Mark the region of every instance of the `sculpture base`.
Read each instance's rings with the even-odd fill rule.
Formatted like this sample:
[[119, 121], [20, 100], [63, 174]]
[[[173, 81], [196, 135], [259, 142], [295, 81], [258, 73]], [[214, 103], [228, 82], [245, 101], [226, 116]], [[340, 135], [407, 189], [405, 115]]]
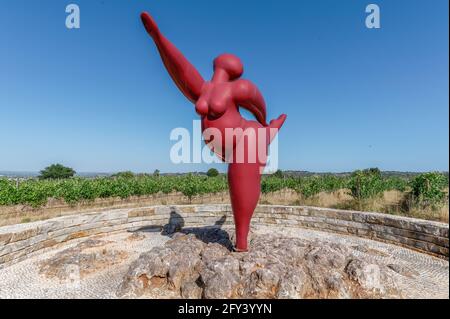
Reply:
[[351, 248], [344, 244], [315, 239], [309, 240], [288, 237], [278, 234], [250, 235], [250, 250], [246, 253], [232, 252], [233, 231], [216, 228], [190, 228], [174, 234], [171, 240], [161, 247], [156, 247], [141, 255], [130, 267], [117, 293], [118, 297], [181, 298], [402, 298], [402, 293], [396, 278], [406, 276], [413, 277], [417, 275], [413, 270], [403, 266], [396, 267], [366, 260], [363, 255], [382, 253], [374, 251], [362, 253], [364, 246]]
[[[249, 252], [243, 253], [231, 252], [234, 238], [233, 225], [217, 226], [224, 224], [222, 219], [213, 228], [202, 226], [187, 228], [175, 223], [169, 223], [165, 227], [150, 225], [136, 229], [100, 234], [87, 237], [85, 233], [75, 232], [71, 240], [41, 250], [25, 259], [0, 268], [0, 299], [11, 298], [116, 298], [120, 297], [159, 298], [210, 298], [216, 296], [285, 298], [348, 298], [352, 297], [427, 298], [448, 298], [449, 292], [448, 261], [395, 245], [353, 236], [329, 233], [306, 228], [265, 225], [253, 225], [249, 240]], [[15, 234], [24, 235], [23, 228], [32, 224], [14, 225]], [[81, 216], [97, 222], [98, 214]], [[108, 213], [100, 216], [118, 218], [115, 214]], [[48, 223], [57, 227], [59, 219]], [[35, 225], [42, 228], [43, 222]]]

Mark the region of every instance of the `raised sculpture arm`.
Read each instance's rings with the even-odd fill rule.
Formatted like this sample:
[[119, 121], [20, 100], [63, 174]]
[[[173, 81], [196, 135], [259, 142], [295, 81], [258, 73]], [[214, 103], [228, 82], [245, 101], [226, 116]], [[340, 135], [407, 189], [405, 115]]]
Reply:
[[251, 112], [259, 122], [264, 126], [269, 126], [266, 122], [266, 105], [264, 99], [262, 95], [256, 86], [251, 82], [247, 80], [239, 80], [235, 82], [235, 100], [236, 104], [245, 108]]
[[200, 96], [202, 87], [205, 81], [195, 68], [172, 43], [161, 34], [154, 20], [148, 13], [145, 12], [141, 14], [141, 19], [147, 31], [154, 41], [156, 45], [166, 68], [171, 77], [177, 86], [181, 91], [191, 102], [195, 103]]

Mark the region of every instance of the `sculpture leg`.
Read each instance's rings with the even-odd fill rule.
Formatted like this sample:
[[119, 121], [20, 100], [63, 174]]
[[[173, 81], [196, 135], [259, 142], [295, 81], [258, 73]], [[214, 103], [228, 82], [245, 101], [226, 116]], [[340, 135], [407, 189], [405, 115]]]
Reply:
[[249, 231], [250, 223], [255, 208], [256, 208], [260, 195], [260, 182], [261, 178], [260, 171], [260, 165], [256, 163], [230, 163], [228, 169], [228, 177], [231, 201], [234, 217], [236, 233], [236, 239], [235, 248], [239, 251], [247, 251], [247, 239]]

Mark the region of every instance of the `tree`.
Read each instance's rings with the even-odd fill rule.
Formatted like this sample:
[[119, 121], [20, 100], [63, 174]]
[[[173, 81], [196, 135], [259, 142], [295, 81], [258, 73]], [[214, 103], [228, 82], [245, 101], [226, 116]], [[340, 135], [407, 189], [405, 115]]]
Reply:
[[376, 167], [374, 168], [365, 169], [363, 172], [367, 173], [365, 174], [370, 174], [374, 176], [382, 178], [381, 177], [382, 175], [380, 169]]
[[134, 173], [130, 171], [122, 171], [124, 172], [119, 172], [111, 176], [114, 177], [127, 178], [127, 179], [135, 177]]
[[283, 176], [284, 176], [282, 171], [279, 169], [273, 174], [274, 177], [279, 178], [283, 178]]
[[208, 170], [206, 174], [207, 174], [208, 177], [215, 177], [219, 175], [219, 173], [217, 169], [213, 168], [212, 168]]
[[66, 179], [74, 176], [76, 172], [71, 168], [63, 166], [64, 165], [58, 164], [54, 164], [52, 165], [47, 167], [43, 170], [40, 171], [39, 179]]
[[156, 169], [153, 174], [153, 176], [158, 177], [160, 176], [160, 170]]

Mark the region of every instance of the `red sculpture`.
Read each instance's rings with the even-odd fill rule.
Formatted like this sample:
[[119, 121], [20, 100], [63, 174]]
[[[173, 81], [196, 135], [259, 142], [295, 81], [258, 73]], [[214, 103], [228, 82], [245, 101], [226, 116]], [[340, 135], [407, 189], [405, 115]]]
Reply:
[[[286, 119], [285, 114], [267, 124], [265, 101], [256, 86], [248, 80], [239, 79], [243, 72], [243, 66], [239, 58], [230, 54], [223, 54], [214, 59], [214, 74], [211, 81], [206, 82], [195, 68], [172, 43], [162, 35], [153, 19], [148, 13], [144, 12], [140, 16], [147, 31], [154, 41], [158, 49], [166, 69], [177, 86], [181, 91], [195, 106], [196, 111], [201, 117], [202, 129], [206, 143], [222, 161], [229, 162], [228, 177], [231, 202], [235, 221], [236, 235], [235, 250], [240, 251], [247, 251], [247, 240], [251, 218], [258, 202], [260, 194], [261, 173], [266, 164], [267, 148]], [[227, 130], [239, 128], [244, 131], [253, 130], [255, 134], [237, 134], [230, 140], [226, 138]], [[254, 114], [258, 122], [244, 119], [239, 112], [239, 106], [244, 107]], [[206, 133], [209, 129], [216, 129], [222, 134], [220, 139], [212, 137]], [[245, 149], [244, 155], [239, 154], [239, 149]], [[252, 152], [259, 155], [255, 161]], [[257, 141], [263, 141], [263, 146]]]

